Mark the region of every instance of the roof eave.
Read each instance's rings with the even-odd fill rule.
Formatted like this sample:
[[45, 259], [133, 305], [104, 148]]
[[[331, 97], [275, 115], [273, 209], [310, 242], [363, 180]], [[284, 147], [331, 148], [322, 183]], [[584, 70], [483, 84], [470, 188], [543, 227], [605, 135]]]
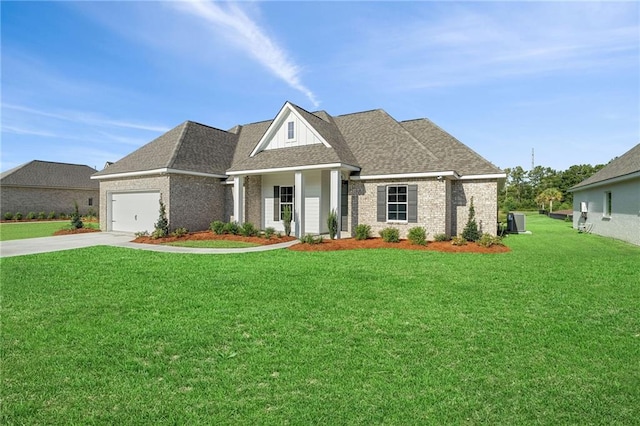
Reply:
[[101, 180], [108, 179], [123, 178], [154, 175], [175, 174], [215, 178], [226, 179], [228, 176], [224, 174], [207, 173], [194, 171], [183, 170], [168, 168], [159, 168], [150, 170], [127, 172], [108, 174], [96, 176], [96, 175], [91, 176], [91, 179]]
[[621, 176], [616, 177], [595, 182], [584, 185], [577, 185], [569, 189], [568, 188], [568, 192], [574, 192], [578, 191], [616, 183], [640, 177], [640, 170], [635, 172]]

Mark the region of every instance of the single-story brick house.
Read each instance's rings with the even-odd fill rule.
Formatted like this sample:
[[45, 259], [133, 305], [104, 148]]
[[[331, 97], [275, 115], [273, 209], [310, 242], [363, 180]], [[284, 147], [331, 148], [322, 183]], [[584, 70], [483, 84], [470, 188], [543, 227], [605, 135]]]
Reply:
[[621, 156], [616, 158], [596, 173], [570, 189], [573, 194], [573, 228], [626, 241], [640, 246], [640, 143], [630, 150]]
[[171, 228], [184, 227], [190, 230], [206, 229], [212, 220], [250, 222], [263, 229], [270, 227], [283, 231], [282, 217], [286, 205], [293, 211], [292, 229], [296, 236], [328, 233], [326, 218], [333, 209], [337, 213], [343, 235], [351, 235], [358, 224], [369, 224], [374, 232], [389, 226], [398, 227], [404, 236], [410, 227], [423, 226], [431, 237], [440, 233], [455, 235], [461, 232], [467, 219], [470, 200], [473, 196], [477, 220], [484, 232], [496, 234], [498, 185], [507, 177], [503, 172], [427, 119], [398, 122], [382, 109], [335, 116], [322, 111], [311, 113], [287, 101], [272, 120], [237, 126], [227, 131], [187, 121], [94, 175], [100, 181], [101, 229], [133, 232], [152, 229], [158, 218], [158, 202], [160, 197], [165, 205]]
[[0, 177], [0, 209], [2, 214], [19, 212], [26, 216], [29, 212], [62, 213], [71, 214], [74, 209], [74, 202], [78, 203], [81, 214], [87, 214], [91, 210], [97, 213], [99, 209], [99, 183], [91, 179], [92, 175], [96, 173], [95, 169], [85, 165], [34, 160], [2, 173]]

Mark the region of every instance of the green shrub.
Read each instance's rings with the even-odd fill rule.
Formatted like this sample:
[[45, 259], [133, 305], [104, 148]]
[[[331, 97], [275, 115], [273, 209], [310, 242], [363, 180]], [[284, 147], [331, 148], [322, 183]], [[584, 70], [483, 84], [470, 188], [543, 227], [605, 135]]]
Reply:
[[40, 212], [39, 211], [37, 219], [42, 220], [46, 219], [46, 213], [44, 212]]
[[[152, 238], [157, 238], [166, 237], [169, 233], [169, 223], [166, 214], [166, 209], [165, 205], [160, 197], [159, 202], [159, 214], [158, 221], [154, 225], [154, 231], [152, 234]], [[158, 237], [154, 237], [155, 234]]]
[[49, 219], [54, 219], [56, 218], [56, 214], [55, 211], [51, 211], [51, 213], [50, 211], [47, 217]]
[[408, 239], [412, 244], [417, 245], [426, 245], [427, 241], [426, 240], [426, 230], [422, 227], [414, 227], [409, 230], [408, 235]]
[[27, 220], [32, 220], [36, 218], [36, 213], [34, 212], [29, 212], [26, 217]]
[[320, 235], [316, 237], [313, 236], [315, 235], [310, 234], [306, 234], [305, 236], [301, 238], [301, 243], [306, 244], [319, 244], [323, 242], [323, 237]]
[[12, 220], [14, 217], [13, 213], [9, 212], [6, 212], [3, 217], [4, 217], [5, 220]]
[[370, 238], [371, 232], [371, 228], [369, 225], [363, 224], [358, 224], [355, 228], [355, 239], [358, 240], [365, 240], [369, 238]]
[[290, 236], [291, 232], [292, 213], [291, 210], [290, 206], [286, 205], [285, 205], [283, 214], [283, 218], [285, 233], [286, 236]]
[[504, 246], [504, 244], [501, 237], [497, 236], [493, 236], [485, 233], [478, 239], [477, 244], [478, 244], [484, 247], [490, 247], [495, 245], [498, 246]]
[[145, 230], [146, 231], [142, 231], [136, 232], [134, 234], [136, 238], [141, 237], [147, 237], [149, 236], [149, 232]]
[[15, 219], [19, 221], [20, 220], [22, 220], [23, 216], [21, 212], [16, 212], [15, 216], [14, 214]]
[[69, 216], [65, 213], [63, 212], [59, 214], [59, 219], [67, 219], [68, 217]]
[[220, 235], [224, 233], [224, 229], [225, 223], [221, 221], [217, 220], [210, 222], [210, 228], [212, 232], [218, 235]]
[[451, 241], [451, 244], [455, 246], [462, 246], [467, 244], [467, 240], [464, 237], [460, 236], [455, 236], [457, 237], [453, 237]]
[[388, 227], [378, 232], [382, 238], [384, 242], [397, 243], [400, 241], [399, 234], [399, 230], [396, 228], [391, 227]]
[[93, 219], [97, 218], [97, 214], [95, 210], [91, 207], [88, 210], [87, 215], [86, 215], [89, 219]]
[[225, 234], [238, 235], [239, 231], [239, 226], [237, 222], [230, 222], [223, 225], [223, 233]]
[[171, 234], [172, 237], [182, 237], [188, 234], [188, 230], [187, 229], [183, 227], [178, 227], [180, 228], [176, 228]]
[[450, 241], [451, 239], [451, 237], [446, 234], [442, 233], [440, 234], [438, 234], [434, 235], [434, 240], [438, 242]]
[[271, 227], [267, 227], [264, 231], [264, 235], [266, 239], [271, 239], [274, 235], [276, 231], [275, 232], [275, 228]]
[[469, 215], [467, 223], [462, 233], [462, 237], [463, 237], [468, 241], [477, 241], [480, 237], [480, 232], [477, 223], [475, 219], [475, 210], [473, 201], [473, 197], [471, 197], [469, 211]]
[[329, 214], [327, 218], [327, 223], [329, 231], [329, 235], [331, 240], [335, 239], [336, 236], [338, 231], [338, 219], [336, 211], [332, 209]]
[[239, 229], [239, 233], [243, 236], [248, 237], [252, 237], [257, 235], [258, 231], [258, 229], [250, 222], [246, 222], [240, 226]]
[[77, 202], [74, 202], [74, 211], [71, 216], [71, 224], [72, 228], [77, 229], [83, 228], [84, 225], [81, 219]]

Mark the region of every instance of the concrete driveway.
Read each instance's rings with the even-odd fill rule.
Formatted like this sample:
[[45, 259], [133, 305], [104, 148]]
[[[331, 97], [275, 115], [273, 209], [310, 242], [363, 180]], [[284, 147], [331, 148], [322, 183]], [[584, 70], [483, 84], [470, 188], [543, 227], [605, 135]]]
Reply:
[[119, 246], [124, 245], [135, 238], [134, 234], [107, 232], [94, 232], [90, 233], [26, 239], [5, 241], [0, 242], [0, 257], [8, 257], [49, 252], [103, 245]]

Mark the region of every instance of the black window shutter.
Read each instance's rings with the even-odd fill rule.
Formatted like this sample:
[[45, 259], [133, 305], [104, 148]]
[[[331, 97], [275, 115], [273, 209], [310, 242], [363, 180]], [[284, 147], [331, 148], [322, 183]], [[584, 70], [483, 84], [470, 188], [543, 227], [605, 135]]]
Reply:
[[417, 185], [408, 185], [408, 223], [417, 223]]
[[280, 187], [278, 186], [273, 186], [274, 190], [273, 215], [273, 220], [275, 221], [279, 221], [280, 219]]
[[381, 185], [377, 187], [377, 222], [386, 222], [386, 209], [387, 205], [386, 194], [386, 186]]

